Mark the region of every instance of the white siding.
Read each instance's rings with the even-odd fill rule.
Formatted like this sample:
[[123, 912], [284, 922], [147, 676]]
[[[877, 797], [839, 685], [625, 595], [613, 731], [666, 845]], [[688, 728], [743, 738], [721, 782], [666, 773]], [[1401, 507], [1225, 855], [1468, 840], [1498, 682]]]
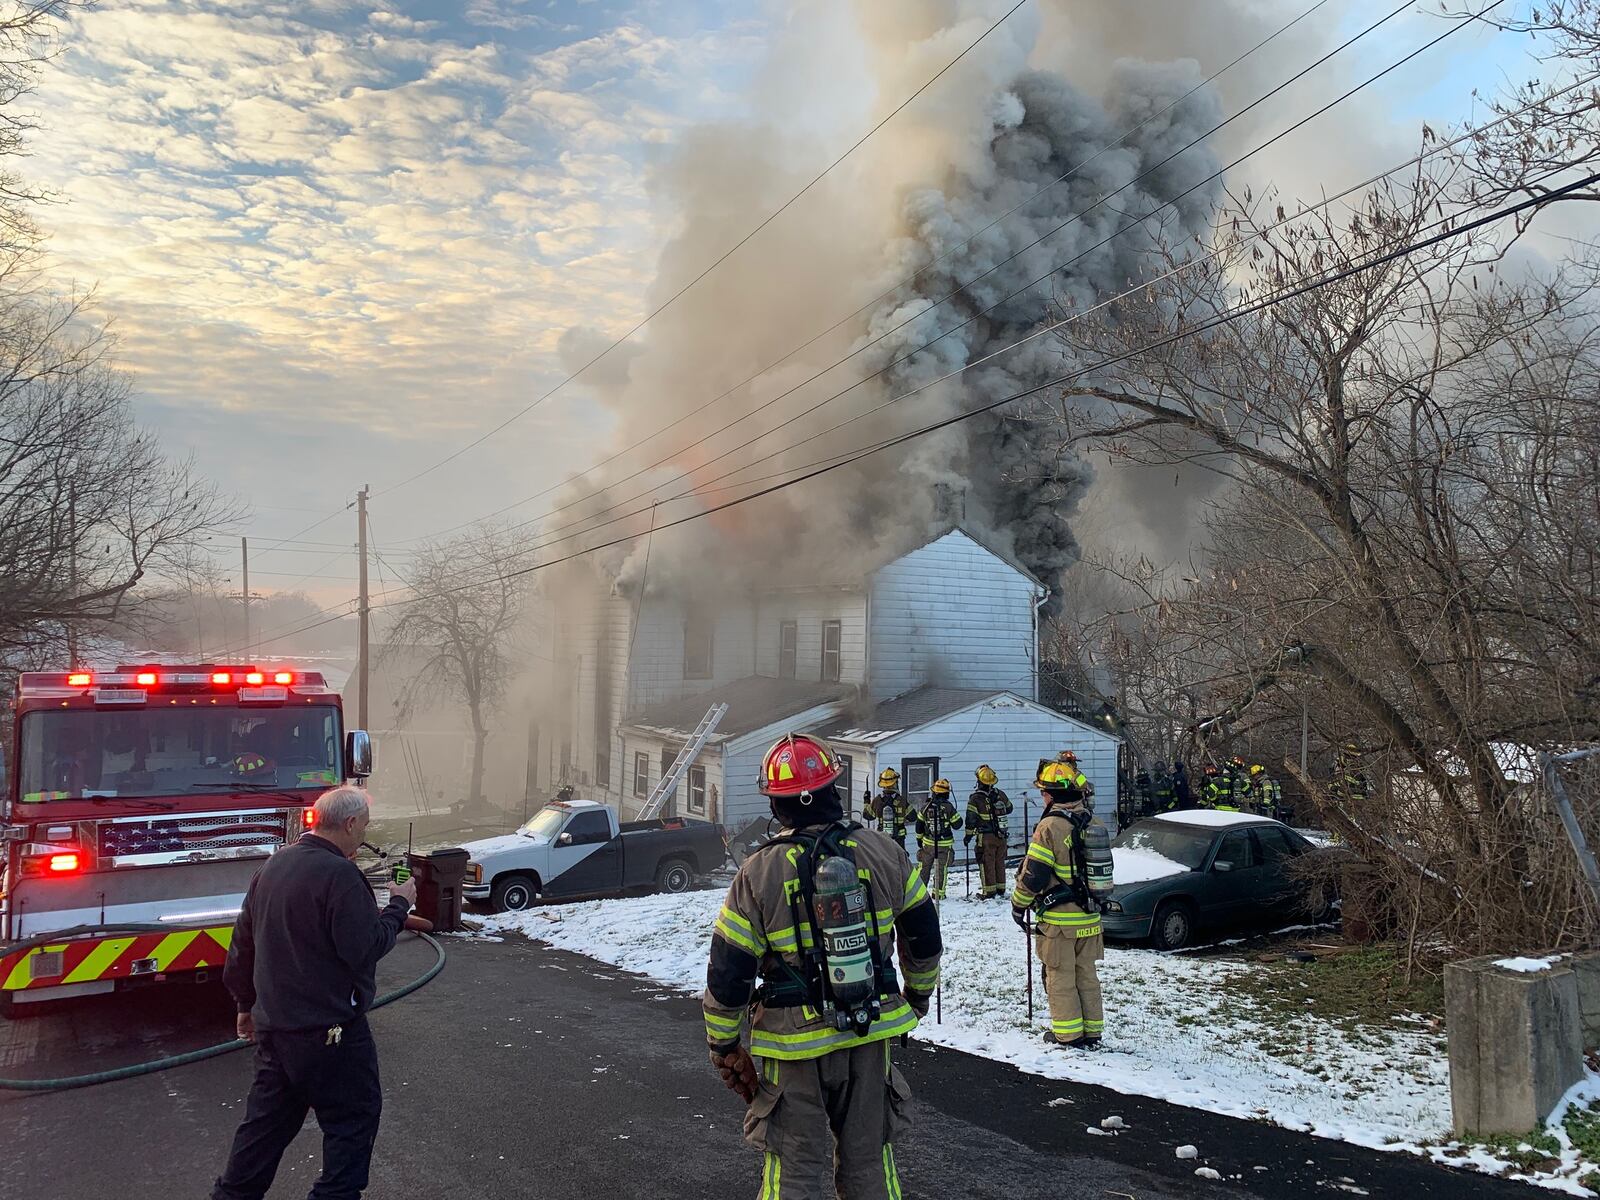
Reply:
[[872, 577], [870, 597], [870, 696], [875, 702], [901, 695], [921, 685], [1014, 690], [1028, 696], [1034, 695], [1036, 641], [1033, 606], [1040, 593], [1030, 578], [959, 531], [954, 531], [876, 571]]
[[816, 591], [771, 593], [760, 598], [755, 630], [755, 674], [775, 678], [779, 675], [780, 625], [787, 620], [797, 623], [796, 680], [812, 681], [821, 680], [822, 622], [835, 619], [841, 622], [840, 683], [861, 686], [866, 680], [866, 601], [864, 593], [839, 590]]
[[[649, 759], [648, 784], [651, 789], [660, 781], [662, 751], [671, 751], [675, 758], [683, 743], [627, 727], [618, 738], [623, 747], [623, 770], [620, 777], [614, 778], [613, 801], [624, 820], [633, 819], [648, 797], [636, 797], [633, 792], [634, 758], [636, 753], [646, 753]], [[705, 819], [726, 823], [720, 811], [726, 791], [721, 745], [707, 745], [690, 767], [697, 764], [706, 767], [708, 808]], [[680, 815], [700, 818], [701, 814], [690, 814], [686, 807], [686, 783], [681, 783], [674, 795], [663, 808], [661, 815]], [[715, 787], [715, 803], [711, 794]]]
[[[1040, 812], [1039, 794], [1033, 783], [1039, 759], [1069, 748], [1078, 754], [1080, 768], [1096, 788], [1095, 806], [1102, 815], [1115, 812], [1118, 739], [1066, 716], [1012, 696], [998, 696], [876, 745], [871, 774], [889, 765], [900, 771], [904, 759], [938, 757], [940, 774], [952, 782], [952, 797], [961, 810], [974, 786], [976, 767], [987, 762], [998, 774], [1001, 788], [1013, 799], [1018, 816], [1013, 829], [1020, 828], [1025, 791], [1032, 816]], [[866, 766], [859, 758], [856, 767], [859, 774]]]
[[683, 676], [684, 656], [684, 634], [689, 607], [672, 598], [652, 598], [645, 602], [633, 640], [628, 696], [629, 711], [703, 692], [718, 684], [754, 675], [752, 632], [754, 618], [750, 601], [729, 601], [715, 612], [711, 680], [685, 680]]

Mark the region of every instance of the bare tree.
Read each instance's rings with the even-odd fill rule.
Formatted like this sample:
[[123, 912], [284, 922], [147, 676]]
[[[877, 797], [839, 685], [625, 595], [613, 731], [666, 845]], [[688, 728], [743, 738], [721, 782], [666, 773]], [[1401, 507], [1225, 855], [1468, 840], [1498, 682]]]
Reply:
[[401, 714], [408, 715], [433, 689], [445, 689], [465, 704], [474, 743], [467, 802], [474, 807], [483, 804], [484, 751], [491, 717], [504, 696], [514, 663], [514, 652], [527, 589], [526, 576], [514, 574], [528, 563], [527, 553], [504, 526], [480, 526], [451, 541], [425, 544], [417, 553], [404, 581], [415, 597], [404, 604], [386, 634], [387, 649], [381, 659], [395, 664], [419, 650], [423, 659], [407, 678], [400, 697]]
[[[1521, 779], [1504, 762], [1503, 742], [1546, 747], [1600, 736], [1600, 615], [1596, 497], [1600, 495], [1600, 368], [1587, 270], [1538, 282], [1509, 283], [1499, 269], [1504, 242], [1479, 233], [1370, 265], [1443, 226], [1442, 206], [1461, 174], [1451, 168], [1376, 187], [1342, 218], [1326, 212], [1287, 224], [1272, 199], [1231, 198], [1214, 238], [1215, 259], [1188, 263], [1174, 251], [1157, 285], [1065, 330], [1073, 355], [1100, 368], [1072, 388], [1055, 414], [1065, 436], [1141, 462], [1187, 461], [1226, 478], [1208, 530], [1210, 567], [1189, 582], [1153, 581], [1141, 606], [1180, 663], [1188, 691], [1209, 699], [1211, 717], [1192, 726], [1201, 742], [1237, 734], [1242, 722], [1285, 723], [1305, 699], [1323, 724], [1322, 736], [1376, 783], [1375, 802], [1358, 808], [1336, 790], [1327, 795], [1352, 831], [1415, 876], [1417, 863], [1450, 915], [1452, 934], [1481, 944], [1573, 934], [1568, 912], [1524, 886], [1550, 839]], [[1412, 822], [1396, 821], [1399, 796], [1411, 797]], [[1278, 302], [1236, 318], [1237, 307], [1273, 297]]]

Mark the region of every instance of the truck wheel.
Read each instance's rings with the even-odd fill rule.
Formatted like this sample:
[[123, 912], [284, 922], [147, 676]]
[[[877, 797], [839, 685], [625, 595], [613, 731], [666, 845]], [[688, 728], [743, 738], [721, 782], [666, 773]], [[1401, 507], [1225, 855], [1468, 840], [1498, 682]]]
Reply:
[[688, 891], [693, 883], [694, 874], [689, 863], [681, 859], [671, 859], [661, 864], [656, 875], [656, 888], [659, 892], [675, 894]]
[[538, 892], [535, 881], [525, 874], [511, 874], [498, 879], [493, 886], [491, 894], [491, 906], [497, 911], [509, 911], [518, 912], [530, 909], [537, 902]]
[[1195, 915], [1192, 906], [1183, 901], [1165, 901], [1157, 908], [1152, 921], [1150, 941], [1154, 949], [1168, 951], [1180, 949], [1192, 943], [1195, 930]]

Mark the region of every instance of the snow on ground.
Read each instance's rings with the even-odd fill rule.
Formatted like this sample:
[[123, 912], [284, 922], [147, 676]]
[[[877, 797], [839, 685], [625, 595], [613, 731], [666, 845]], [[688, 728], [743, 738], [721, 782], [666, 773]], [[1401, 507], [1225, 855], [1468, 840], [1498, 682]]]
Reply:
[[[1450, 1164], [1497, 1172], [1507, 1165], [1482, 1148], [1453, 1144], [1445, 1037], [1422, 1016], [1355, 1030], [1317, 1015], [1309, 998], [1306, 1012], [1288, 1022], [1268, 1011], [1255, 1016], [1229, 981], [1253, 968], [1246, 963], [1137, 949], [1109, 948], [1100, 972], [1107, 1006], [1106, 1049], [1094, 1056], [1044, 1045], [1049, 1012], [1035, 963], [1034, 1018], [1030, 1025], [1025, 1010], [1025, 945], [1003, 901], [944, 901], [940, 915], [946, 943], [941, 1023], [930, 1013], [914, 1037], [1011, 1064], [1031, 1074], [1085, 1083], [1381, 1149], [1413, 1151]], [[555, 906], [485, 919], [485, 933], [515, 932], [697, 994], [703, 987], [712, 925], [722, 900], [720, 890]], [[1533, 1180], [1583, 1194], [1569, 1173], [1565, 1179], [1542, 1177]]]

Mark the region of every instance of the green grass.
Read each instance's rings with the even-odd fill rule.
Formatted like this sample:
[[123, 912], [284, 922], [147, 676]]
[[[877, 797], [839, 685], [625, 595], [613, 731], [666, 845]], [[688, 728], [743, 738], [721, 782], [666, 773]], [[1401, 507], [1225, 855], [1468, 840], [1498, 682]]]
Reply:
[[1372, 946], [1335, 954], [1308, 963], [1278, 962], [1254, 963], [1230, 979], [1234, 1009], [1238, 1014], [1287, 1018], [1309, 1014], [1344, 1025], [1356, 1036], [1366, 1036], [1371, 1026], [1411, 1014], [1443, 1017], [1443, 981], [1416, 971], [1408, 985], [1404, 978], [1404, 963], [1394, 947]]
[[1544, 1131], [1531, 1131], [1524, 1134], [1480, 1135], [1475, 1141], [1499, 1157], [1514, 1164], [1519, 1170], [1527, 1172], [1552, 1169], [1559, 1164], [1561, 1145], [1554, 1136]]
[[1592, 1104], [1586, 1107], [1570, 1109], [1564, 1118], [1563, 1124], [1567, 1134], [1573, 1145], [1586, 1160], [1600, 1166], [1600, 1107]]

